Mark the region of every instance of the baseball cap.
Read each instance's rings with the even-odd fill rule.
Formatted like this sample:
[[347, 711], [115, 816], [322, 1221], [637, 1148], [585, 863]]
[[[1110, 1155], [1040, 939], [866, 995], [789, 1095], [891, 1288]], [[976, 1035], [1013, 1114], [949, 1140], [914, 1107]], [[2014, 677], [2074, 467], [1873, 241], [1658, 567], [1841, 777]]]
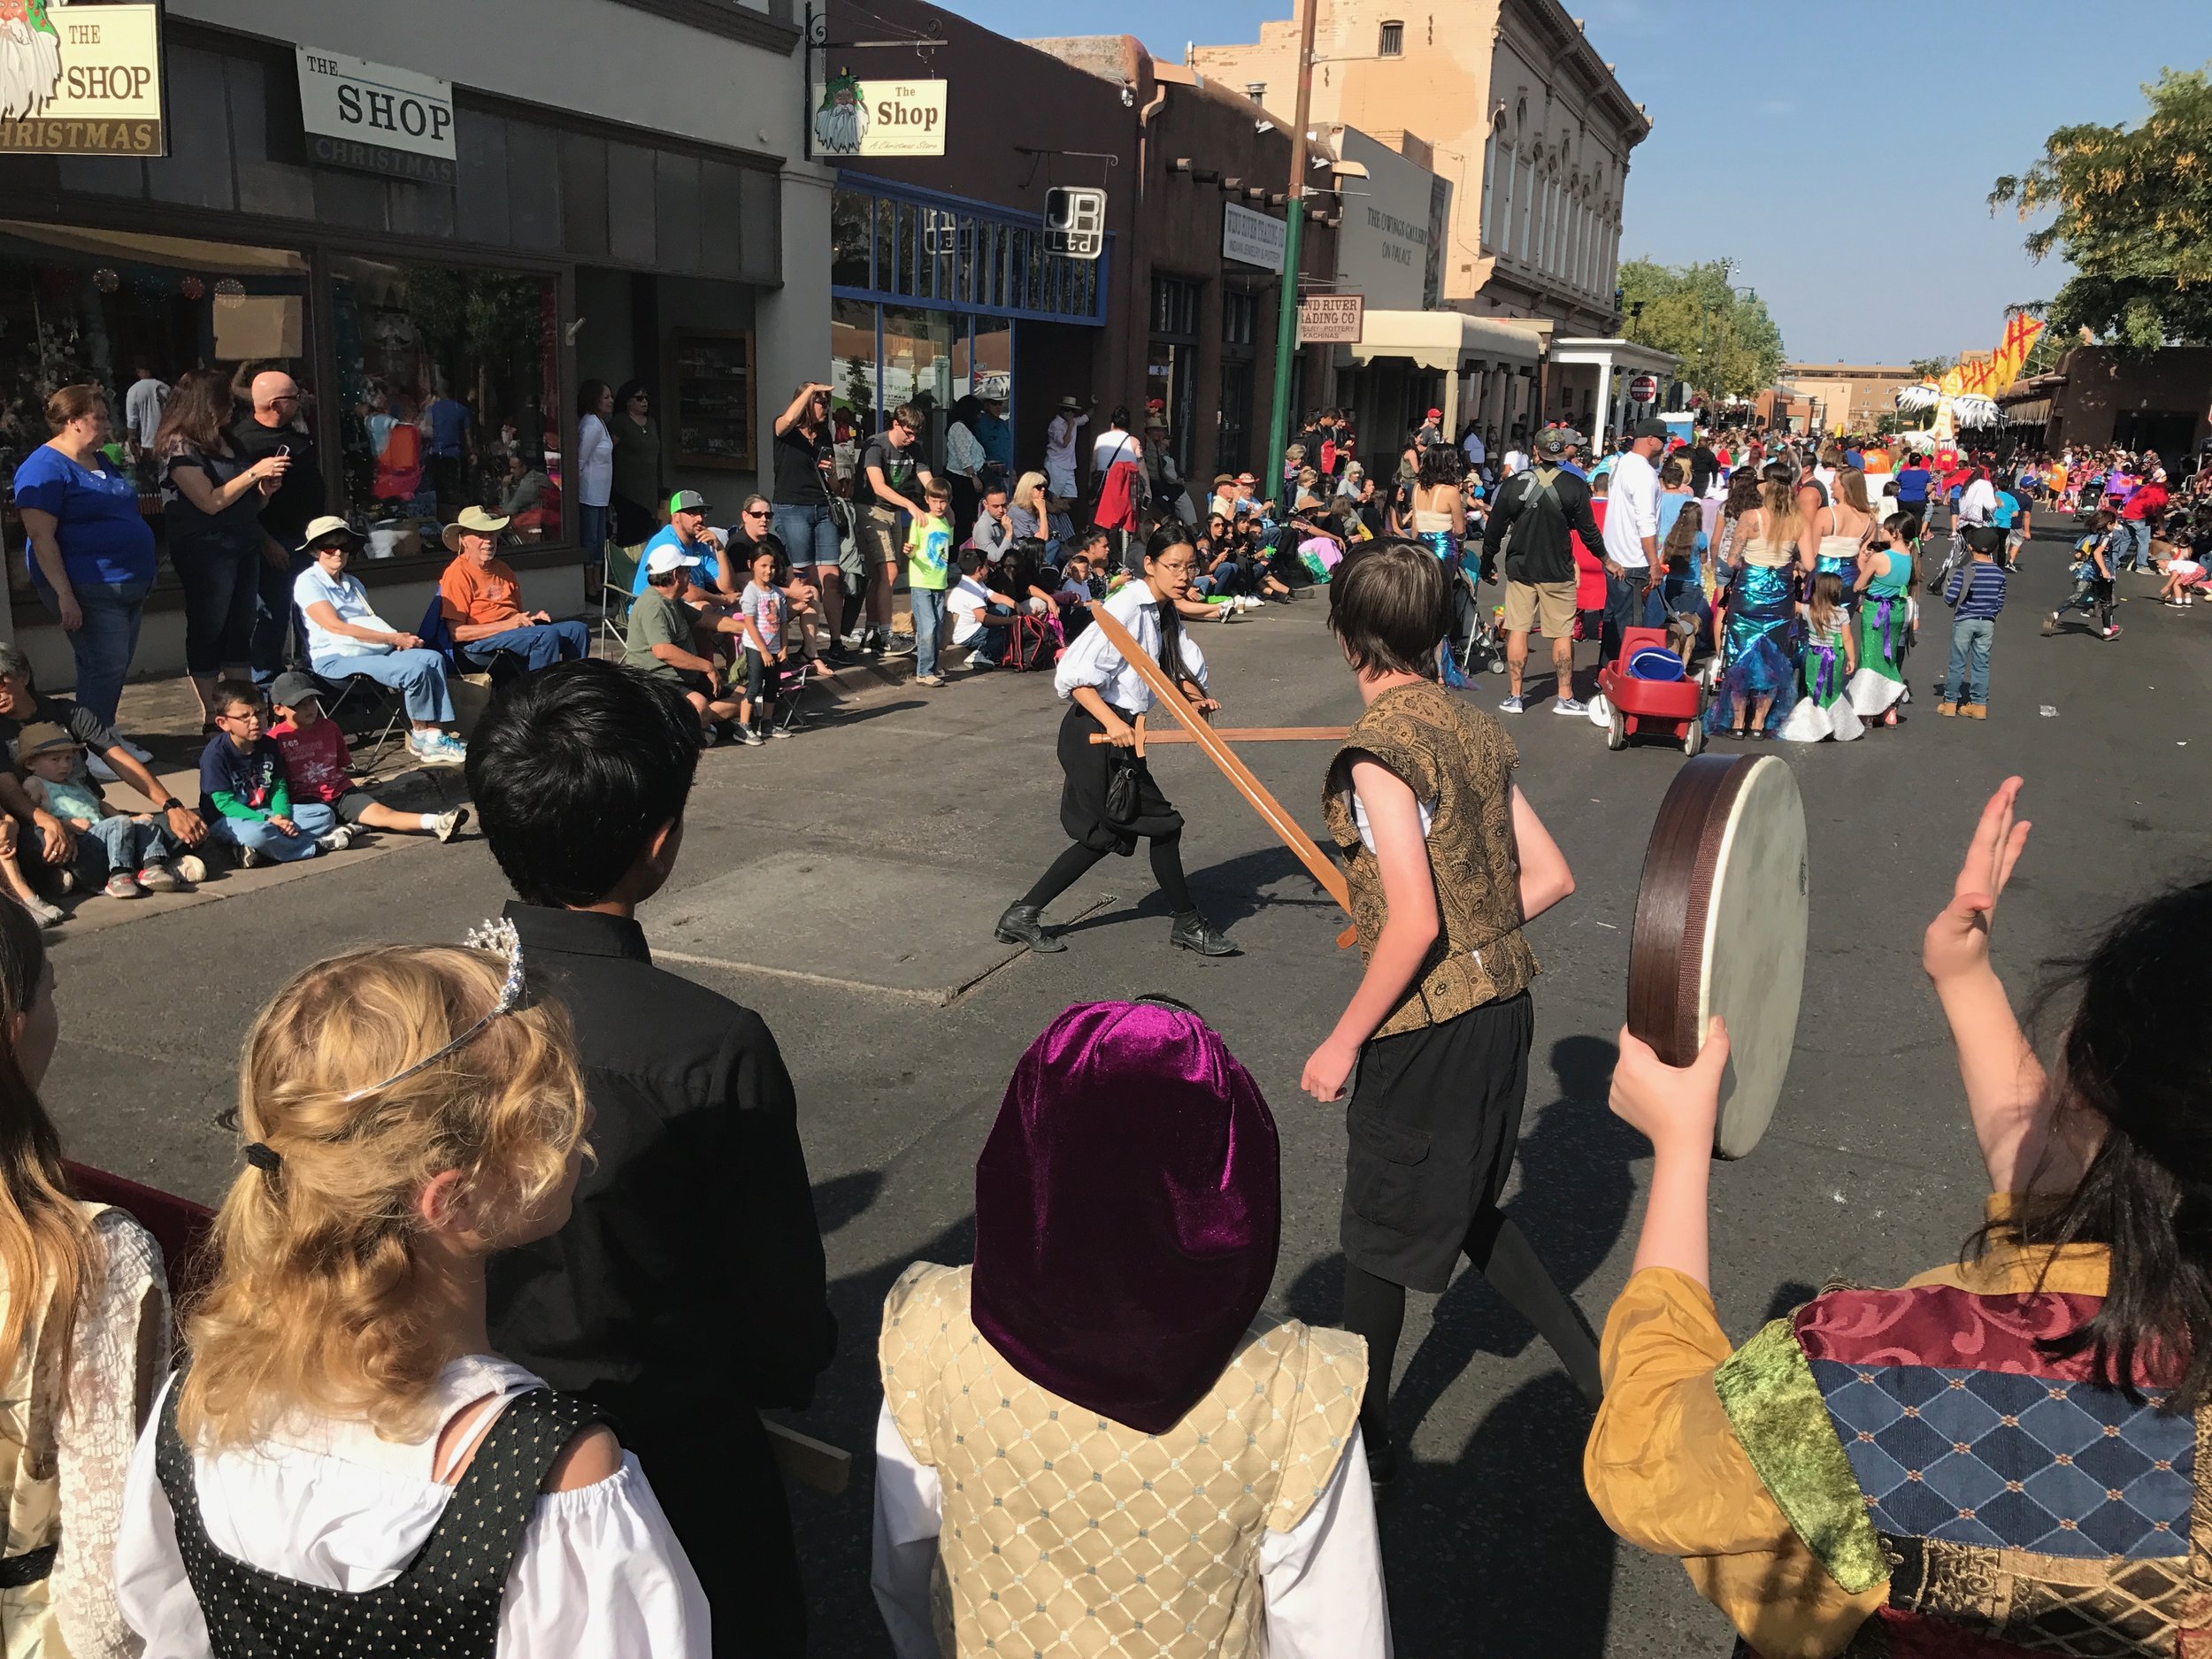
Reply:
[[277, 676], [270, 687], [269, 695], [272, 704], [295, 709], [308, 700], [320, 701], [321, 690], [309, 676], [296, 671], [288, 671]]
[[1426, 411], [1428, 419], [1440, 419], [1442, 415], [1440, 408], [1431, 408]]
[[1563, 455], [1571, 449], [1579, 447], [1583, 441], [1582, 434], [1570, 427], [1553, 426], [1540, 429], [1533, 442], [1533, 447], [1538, 453], [1548, 455]]
[[[644, 563], [648, 576], [664, 576], [679, 569], [695, 568], [702, 563], [698, 557], [687, 555], [672, 546], [663, 546], [651, 550]], [[683, 495], [693, 492], [681, 492], [676, 499], [680, 501]]]
[[1655, 417], [1640, 421], [1632, 428], [1631, 437], [1635, 440], [1655, 438], [1664, 440], [1671, 435], [1671, 431], [1665, 422]]
[[687, 511], [704, 513], [710, 511], [709, 503], [699, 491], [687, 489], [676, 492], [670, 499], [670, 514]]

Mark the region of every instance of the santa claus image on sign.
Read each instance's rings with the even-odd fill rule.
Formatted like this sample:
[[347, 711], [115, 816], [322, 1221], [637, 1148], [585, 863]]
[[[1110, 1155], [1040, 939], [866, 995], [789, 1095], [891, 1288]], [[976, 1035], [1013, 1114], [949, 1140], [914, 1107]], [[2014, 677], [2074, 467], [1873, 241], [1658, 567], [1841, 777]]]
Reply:
[[871, 116], [861, 96], [856, 77], [846, 71], [826, 80], [822, 101], [814, 118], [813, 129], [816, 142], [824, 154], [858, 154], [871, 124]]
[[0, 0], [0, 120], [21, 120], [39, 114], [54, 96], [61, 74], [59, 35], [48, 15], [48, 0]]

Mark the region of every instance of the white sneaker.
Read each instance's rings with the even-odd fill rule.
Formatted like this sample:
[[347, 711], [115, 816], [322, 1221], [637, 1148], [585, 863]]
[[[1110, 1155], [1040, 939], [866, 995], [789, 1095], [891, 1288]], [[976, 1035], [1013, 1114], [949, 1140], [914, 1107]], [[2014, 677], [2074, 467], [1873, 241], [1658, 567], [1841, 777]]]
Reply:
[[439, 815], [434, 831], [436, 839], [442, 843], [449, 843], [468, 820], [469, 811], [466, 807], [458, 807]]
[[326, 853], [348, 850], [353, 843], [353, 831], [349, 826], [342, 825], [317, 839], [317, 846]]
[[173, 866], [178, 875], [188, 884], [197, 884], [206, 879], [208, 872], [204, 861], [196, 854], [187, 854], [174, 861]]

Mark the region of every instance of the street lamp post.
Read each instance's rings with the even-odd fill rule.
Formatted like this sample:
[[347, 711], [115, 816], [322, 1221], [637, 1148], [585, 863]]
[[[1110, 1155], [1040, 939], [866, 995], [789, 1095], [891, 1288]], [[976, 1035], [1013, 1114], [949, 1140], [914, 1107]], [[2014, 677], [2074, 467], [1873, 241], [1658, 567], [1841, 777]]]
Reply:
[[1286, 206], [1284, 263], [1279, 305], [1275, 374], [1271, 396], [1267, 464], [1273, 471], [1263, 482], [1270, 492], [1279, 484], [1288, 438], [1291, 389], [1298, 333], [1298, 283], [1307, 164], [1307, 137], [1317, 19], [1317, 0], [1300, 0], [1300, 42]]

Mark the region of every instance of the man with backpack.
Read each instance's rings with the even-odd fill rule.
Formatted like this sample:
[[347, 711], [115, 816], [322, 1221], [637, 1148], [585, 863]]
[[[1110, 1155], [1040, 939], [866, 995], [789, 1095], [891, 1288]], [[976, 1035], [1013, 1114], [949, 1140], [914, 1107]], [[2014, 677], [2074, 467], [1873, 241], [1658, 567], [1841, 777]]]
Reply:
[[1582, 442], [1579, 433], [1553, 425], [1536, 435], [1532, 466], [1502, 483], [1483, 533], [1482, 580], [1494, 582], [1497, 557], [1503, 551], [1507, 594], [1504, 610], [1509, 693], [1500, 710], [1508, 714], [1524, 713], [1523, 682], [1532, 628], [1539, 628], [1549, 641], [1556, 676], [1555, 713], [1571, 715], [1586, 714], [1585, 705], [1572, 695], [1577, 574], [1569, 533], [1578, 533], [1590, 549], [1601, 546], [1601, 537], [1591, 507], [1591, 487], [1565, 465]]

